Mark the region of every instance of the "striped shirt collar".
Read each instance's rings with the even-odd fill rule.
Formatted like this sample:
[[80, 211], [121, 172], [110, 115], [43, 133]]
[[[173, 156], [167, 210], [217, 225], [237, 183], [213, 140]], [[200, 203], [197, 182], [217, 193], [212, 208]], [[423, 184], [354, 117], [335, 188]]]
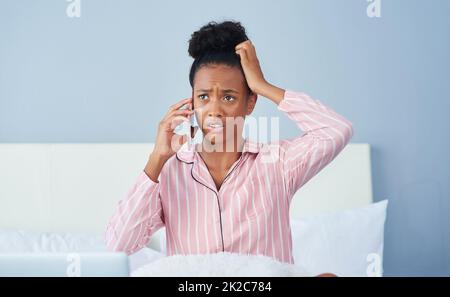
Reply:
[[[176, 154], [178, 159], [186, 163], [193, 163], [195, 158], [195, 153], [199, 154], [195, 150], [195, 144], [185, 143], [177, 152]], [[242, 152], [242, 154], [247, 153], [259, 153], [262, 145], [263, 144], [255, 142], [247, 138], [245, 138], [243, 147]]]

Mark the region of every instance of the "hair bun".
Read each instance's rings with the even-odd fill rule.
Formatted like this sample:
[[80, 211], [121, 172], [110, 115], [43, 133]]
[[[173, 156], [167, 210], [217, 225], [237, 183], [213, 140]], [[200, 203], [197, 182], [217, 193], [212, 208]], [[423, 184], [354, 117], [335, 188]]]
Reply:
[[244, 41], [248, 40], [245, 29], [240, 22], [226, 21], [219, 23], [213, 21], [205, 25], [191, 35], [191, 39], [189, 41], [188, 53], [192, 58], [196, 59], [208, 52], [227, 52], [229, 51], [234, 53], [235, 46]]

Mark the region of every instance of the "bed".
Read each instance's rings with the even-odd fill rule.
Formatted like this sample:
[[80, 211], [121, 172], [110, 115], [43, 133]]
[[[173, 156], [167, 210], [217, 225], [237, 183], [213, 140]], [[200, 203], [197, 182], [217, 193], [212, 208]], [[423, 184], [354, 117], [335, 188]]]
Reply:
[[[107, 222], [113, 212], [118, 200], [122, 199], [144, 166], [153, 147], [152, 143], [2, 143], [0, 148], [0, 230], [25, 230], [29, 232], [43, 232], [85, 234], [102, 236]], [[291, 220], [301, 227], [312, 220], [332, 220], [329, 216], [343, 214], [347, 211], [366, 209], [373, 204], [371, 175], [370, 146], [364, 143], [349, 143], [333, 161], [295, 194], [290, 209]], [[160, 230], [151, 239], [148, 247], [161, 252], [164, 238]], [[375, 254], [381, 254], [379, 249]]]

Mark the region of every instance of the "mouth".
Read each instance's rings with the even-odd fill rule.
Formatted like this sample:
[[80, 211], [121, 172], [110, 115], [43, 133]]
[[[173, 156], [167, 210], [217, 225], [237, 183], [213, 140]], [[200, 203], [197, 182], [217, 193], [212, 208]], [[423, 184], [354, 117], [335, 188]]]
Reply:
[[223, 131], [223, 124], [220, 122], [214, 122], [212, 123], [208, 123], [205, 128], [209, 131], [212, 132], [219, 132]]

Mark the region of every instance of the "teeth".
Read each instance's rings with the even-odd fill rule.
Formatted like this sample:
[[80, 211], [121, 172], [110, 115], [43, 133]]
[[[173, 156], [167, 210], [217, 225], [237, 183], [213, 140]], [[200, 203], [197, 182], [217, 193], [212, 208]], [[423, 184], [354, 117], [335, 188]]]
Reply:
[[210, 124], [209, 126], [213, 128], [223, 127], [222, 126], [221, 124], [220, 124]]

